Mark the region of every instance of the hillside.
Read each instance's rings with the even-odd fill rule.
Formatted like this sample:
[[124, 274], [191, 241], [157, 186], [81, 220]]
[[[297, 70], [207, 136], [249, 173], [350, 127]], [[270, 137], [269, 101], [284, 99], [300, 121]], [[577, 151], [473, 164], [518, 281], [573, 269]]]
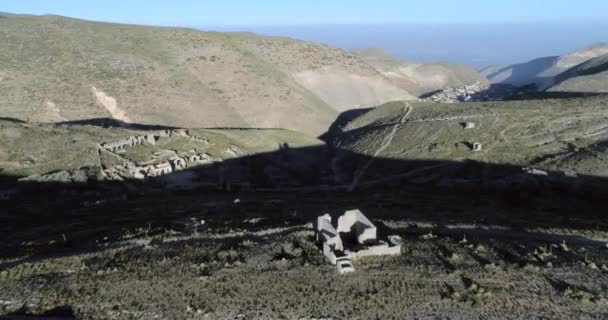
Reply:
[[[222, 164], [225, 160], [274, 152], [286, 148], [302, 148], [322, 145], [321, 141], [298, 132], [282, 129], [175, 129], [153, 128], [128, 129], [122, 128], [104, 128], [92, 125], [27, 123], [13, 120], [0, 120], [0, 169], [1, 175], [5, 177], [26, 178], [31, 181], [46, 182], [84, 182], [89, 180], [110, 181], [137, 180], [166, 176], [170, 183], [178, 181], [183, 184], [199, 181], [200, 177], [185, 169], [212, 168], [214, 164]], [[271, 161], [265, 160], [262, 166], [272, 166]], [[300, 159], [299, 161], [320, 161], [317, 159]], [[236, 175], [238, 170], [234, 169], [229, 174]], [[217, 177], [207, 182], [217, 183]], [[282, 165], [288, 165], [289, 161], [283, 161]], [[166, 168], [169, 172], [160, 172]], [[212, 173], [217, 174], [215, 168]]]
[[588, 47], [580, 49], [562, 56], [555, 56], [538, 58], [525, 63], [503, 66], [490, 66], [479, 71], [492, 83], [506, 84], [520, 86], [531, 84], [536, 84], [542, 90], [550, 86], [554, 83], [554, 77], [558, 76], [559, 74], [588, 60], [608, 53], [608, 43], [598, 43]]
[[[395, 102], [378, 107], [349, 121], [331, 132], [328, 141], [335, 146], [352, 153], [365, 155], [380, 159], [390, 159], [412, 161], [461, 161], [469, 159], [487, 163], [536, 167], [601, 175], [605, 173], [608, 165], [605, 161], [590, 169], [583, 163], [562, 167], [555, 166], [556, 160], [576, 153], [608, 139], [608, 99], [604, 97], [592, 97], [582, 99], [471, 103], [456, 104], [446, 108], [443, 104]], [[480, 143], [483, 150], [473, 151], [474, 143]], [[465, 128], [466, 123], [471, 123], [474, 128]]]
[[488, 84], [487, 79], [473, 68], [465, 65], [455, 64], [445, 62], [429, 63], [396, 60], [382, 50], [383, 49], [371, 49], [355, 51], [355, 54], [371, 65], [397, 85], [406, 91], [418, 96], [445, 89], [449, 87], [462, 87], [474, 84]]
[[363, 105], [375, 105], [398, 99], [412, 99], [411, 95], [394, 85], [370, 66], [349, 53], [322, 45], [282, 38], [264, 37], [251, 34], [206, 32], [188, 29], [151, 27], [93, 22], [55, 16], [33, 16], [2, 14], [0, 21], [0, 36], [3, 40], [0, 53], [0, 115], [35, 122], [51, 122], [111, 117], [125, 122], [183, 127], [240, 127], [287, 128], [315, 135], [322, 133], [340, 111]]
[[608, 93], [608, 54], [606, 54], [587, 61], [568, 70], [562, 73], [555, 78], [556, 84], [548, 89], [548, 91], [557, 92], [580, 92], [603, 93]]

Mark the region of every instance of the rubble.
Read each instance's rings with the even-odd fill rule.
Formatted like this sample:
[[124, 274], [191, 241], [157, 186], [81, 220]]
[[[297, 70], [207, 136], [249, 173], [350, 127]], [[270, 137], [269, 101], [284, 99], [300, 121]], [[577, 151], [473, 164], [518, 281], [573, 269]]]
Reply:
[[[126, 177], [138, 179], [143, 179], [151, 177], [157, 177], [170, 174], [174, 172], [181, 171], [197, 165], [214, 163], [214, 159], [208, 153], [195, 153], [188, 155], [178, 155], [176, 154], [166, 161], [162, 161], [155, 164], [140, 165], [126, 160], [125, 158], [121, 157], [125, 162], [121, 164], [102, 170], [102, 173], [105, 179], [114, 180], [124, 180]], [[167, 138], [175, 136], [188, 137], [197, 141], [208, 143], [208, 139], [203, 139], [191, 136], [188, 130], [184, 129], [176, 129], [174, 130], [163, 130], [155, 134], [150, 134], [139, 136], [133, 136], [112, 142], [104, 142], [99, 145], [99, 149], [118, 155], [126, 152], [124, 147], [131, 147], [146, 143], [154, 145], [162, 138]]]
[[546, 171], [534, 168], [523, 168], [523, 171], [529, 174], [539, 176], [548, 176], [548, 172]]
[[316, 223], [316, 239], [321, 246], [321, 250], [331, 264], [336, 265], [337, 271], [341, 274], [355, 271], [351, 260], [367, 256], [392, 255], [397, 255], [401, 254], [401, 245], [402, 241], [399, 236], [389, 236], [390, 243], [378, 239], [377, 234], [377, 229], [373, 223], [359, 210], [348, 210], [338, 219], [337, 230], [332, 224], [332, 219], [330, 215], [326, 214], [318, 217]]

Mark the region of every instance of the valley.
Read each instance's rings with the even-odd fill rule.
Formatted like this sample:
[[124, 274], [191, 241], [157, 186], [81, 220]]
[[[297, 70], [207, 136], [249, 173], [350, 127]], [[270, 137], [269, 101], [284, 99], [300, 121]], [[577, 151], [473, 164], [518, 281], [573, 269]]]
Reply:
[[[608, 198], [608, 131], [607, 44], [599, 43], [563, 55], [535, 59], [530, 62], [480, 69], [456, 63], [400, 60], [377, 48], [346, 50], [312, 42], [240, 32], [222, 32], [89, 21], [59, 16], [0, 13], [0, 160], [0, 319], [588, 319], [602, 319], [608, 316], [608, 222], [605, 203]], [[360, 209], [359, 220], [341, 224], [343, 213]]]

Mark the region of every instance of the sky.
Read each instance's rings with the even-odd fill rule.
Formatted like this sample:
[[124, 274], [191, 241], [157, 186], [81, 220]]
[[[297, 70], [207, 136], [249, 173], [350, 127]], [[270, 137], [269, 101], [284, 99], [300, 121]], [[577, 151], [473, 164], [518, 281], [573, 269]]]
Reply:
[[15, 13], [56, 14], [93, 20], [158, 25], [244, 25], [359, 24], [439, 24], [533, 22], [580, 21], [600, 21], [608, 19], [608, 4], [606, 0], [399, 0], [218, 0], [174, 0], [170, 1], [146, 0], [0, 0], [0, 11]]
[[487, 65], [523, 62], [542, 56], [561, 55], [596, 42], [608, 42], [608, 0], [340, 0], [165, 0], [0, 0], [0, 12], [35, 14], [54, 14], [91, 20], [152, 25], [195, 27], [202, 30], [231, 31], [249, 31], [261, 34], [283, 36], [323, 43], [344, 49], [381, 48], [397, 58], [424, 61], [445, 61], [468, 64], [480, 68]]

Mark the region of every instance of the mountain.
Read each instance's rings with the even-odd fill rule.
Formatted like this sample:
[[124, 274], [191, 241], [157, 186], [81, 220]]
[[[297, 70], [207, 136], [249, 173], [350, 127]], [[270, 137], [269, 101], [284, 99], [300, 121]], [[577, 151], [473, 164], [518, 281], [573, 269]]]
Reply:
[[486, 85], [488, 83], [487, 79], [473, 68], [469, 66], [444, 62], [432, 63], [423, 63], [411, 61], [405, 61], [397, 60], [393, 58], [381, 49], [373, 48], [355, 51], [354, 53], [404, 90], [418, 96], [420, 96], [451, 87], [463, 87], [468, 85], [479, 84]]
[[608, 43], [598, 43], [562, 56], [555, 56], [538, 58], [525, 63], [503, 66], [490, 66], [485, 68], [480, 71], [491, 83], [506, 84], [520, 86], [531, 84], [536, 84], [542, 90], [546, 89], [554, 83], [554, 77], [579, 64], [591, 59], [608, 53]]
[[258, 36], [253, 34], [205, 32], [182, 28], [165, 28], [94, 22], [55, 16], [38, 16], [3, 14], [0, 20], [0, 36], [3, 40], [0, 53], [0, 115], [36, 122], [51, 122], [109, 117], [128, 123], [155, 124], [182, 127], [238, 127], [287, 128], [315, 135], [322, 133], [341, 111], [363, 105], [376, 105], [393, 100], [414, 98], [360, 59], [349, 53], [323, 45], [283, 38]]
[[[392, 102], [375, 108], [347, 119], [328, 133], [326, 140], [335, 147], [348, 152], [342, 163], [356, 163], [349, 154], [360, 154], [376, 158], [415, 161], [454, 161], [475, 160], [479, 162], [526, 167], [530, 166], [603, 175], [608, 168], [608, 162], [604, 161], [602, 165], [588, 168], [582, 163], [578, 166], [570, 164], [564, 167], [555, 166], [555, 161], [608, 140], [608, 130], [605, 116], [608, 111], [608, 97], [589, 97], [576, 99], [470, 103], [459, 103], [446, 108], [444, 104], [416, 102]], [[473, 151], [475, 143], [480, 143], [480, 151]], [[361, 169], [369, 164], [358, 164]], [[396, 166], [390, 170], [399, 170]]]
[[548, 91], [555, 92], [580, 92], [603, 93], [608, 93], [608, 54], [606, 54], [601, 56], [591, 59], [564, 72], [555, 77], [555, 82], [556, 84], [549, 88]]

